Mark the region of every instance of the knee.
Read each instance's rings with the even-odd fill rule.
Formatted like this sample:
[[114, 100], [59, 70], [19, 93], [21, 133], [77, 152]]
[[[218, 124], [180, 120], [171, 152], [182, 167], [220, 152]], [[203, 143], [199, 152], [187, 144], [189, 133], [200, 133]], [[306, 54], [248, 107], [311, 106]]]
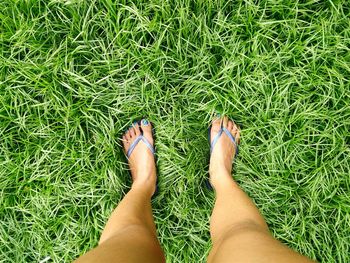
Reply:
[[264, 225], [258, 223], [252, 220], [244, 220], [242, 221], [234, 224], [227, 227], [215, 235], [215, 240], [213, 236], [213, 244], [214, 246], [219, 245], [225, 241], [225, 240], [235, 238], [239, 236], [240, 237], [259, 233], [271, 235], [269, 233], [268, 227]]
[[213, 262], [213, 259], [217, 257], [218, 254], [222, 254], [221, 251], [231, 251], [232, 253], [232, 248], [236, 248], [240, 246], [250, 245], [254, 240], [258, 239], [260, 240], [267, 239], [271, 239], [272, 237], [269, 232], [268, 228], [255, 222], [250, 220], [246, 220], [226, 228], [226, 230], [216, 237], [216, 239], [212, 238], [213, 243], [213, 247], [210, 253], [208, 258], [208, 262]]
[[251, 220], [247, 219], [249, 220], [244, 220], [236, 224], [231, 226], [231, 227], [227, 233], [233, 235], [231, 234], [245, 233], [256, 232], [260, 232], [269, 233], [269, 231], [267, 225], [259, 223], [253, 220]]
[[101, 236], [99, 243], [99, 245], [104, 242], [110, 239], [117, 238], [117, 239], [121, 237], [128, 239], [132, 239], [136, 238], [139, 240], [144, 240], [149, 241], [147, 240], [153, 239], [152, 240], [156, 238], [155, 234], [150, 231], [144, 225], [140, 224], [129, 224], [124, 227], [119, 228], [117, 231], [112, 231], [107, 235]]

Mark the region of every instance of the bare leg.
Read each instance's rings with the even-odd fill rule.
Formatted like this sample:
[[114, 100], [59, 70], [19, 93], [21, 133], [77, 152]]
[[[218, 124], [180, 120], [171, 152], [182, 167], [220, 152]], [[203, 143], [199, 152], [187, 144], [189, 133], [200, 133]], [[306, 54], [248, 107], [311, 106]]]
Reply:
[[[236, 150], [226, 134], [222, 134], [212, 153], [209, 170], [211, 183], [215, 189], [216, 195], [216, 200], [211, 219], [210, 225], [210, 229], [213, 246], [208, 258], [208, 262], [281, 262], [312, 262], [312, 261], [285, 246], [270, 235], [266, 222], [252, 201], [239, 187], [231, 176], [232, 160]], [[226, 117], [222, 119], [217, 119], [213, 121], [211, 135], [212, 139], [217, 133], [222, 125], [228, 129], [239, 142], [239, 131], [236, 125]]]
[[[154, 156], [141, 140], [135, 148], [129, 159], [129, 163], [133, 179], [133, 183], [131, 189], [119, 204], [110, 217], [102, 233], [99, 244], [96, 248], [79, 258], [76, 262], [166, 262], [156, 234], [156, 229], [152, 215], [151, 198], [155, 190], [156, 180], [156, 173]], [[124, 147], [126, 152], [134, 140], [143, 130], [143, 134], [152, 145], [153, 139], [150, 124], [143, 120], [141, 127], [137, 124], [130, 128], [123, 137]]]

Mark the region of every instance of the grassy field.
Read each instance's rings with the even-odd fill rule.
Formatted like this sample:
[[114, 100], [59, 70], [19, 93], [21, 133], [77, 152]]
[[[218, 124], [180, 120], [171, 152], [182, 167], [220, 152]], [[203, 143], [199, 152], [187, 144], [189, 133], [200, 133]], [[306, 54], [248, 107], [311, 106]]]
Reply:
[[274, 236], [292, 248], [320, 262], [350, 262], [350, 4], [349, 0], [278, 1], [229, 1], [151, 0], [139, 1], [85, 0], [0, 0], [0, 262], [68, 262], [95, 246], [104, 225], [112, 210], [128, 190], [130, 180], [125, 158], [120, 145], [121, 134], [132, 120], [146, 116], [155, 124], [160, 188], [160, 193], [153, 201], [154, 213], [160, 240], [169, 262], [204, 262], [210, 248], [209, 221], [214, 196], [203, 189], [203, 181], [207, 176], [208, 153], [207, 130], [213, 112], [225, 113], [242, 125], [241, 152], [235, 164], [234, 177], [259, 207], [266, 219]]

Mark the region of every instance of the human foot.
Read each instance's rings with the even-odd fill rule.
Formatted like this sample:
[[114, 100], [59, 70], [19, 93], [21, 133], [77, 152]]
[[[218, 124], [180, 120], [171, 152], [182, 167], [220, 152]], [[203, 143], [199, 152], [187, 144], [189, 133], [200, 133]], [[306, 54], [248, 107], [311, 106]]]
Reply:
[[[224, 180], [231, 177], [232, 166], [232, 162], [237, 150], [236, 146], [224, 131], [220, 137], [219, 137], [212, 150], [210, 158], [210, 164], [209, 168], [210, 180], [214, 186], [216, 182]], [[212, 123], [210, 134], [211, 142], [212, 143], [215, 137], [219, 132], [221, 128], [226, 128], [231, 134], [235, 140], [235, 141], [238, 146], [240, 137], [240, 132], [238, 126], [232, 121], [228, 119], [229, 118], [225, 116], [221, 118], [216, 118]]]
[[130, 154], [128, 152], [132, 146], [133, 142], [142, 134], [149, 143], [153, 148], [154, 142], [152, 132], [152, 127], [150, 123], [146, 119], [142, 119], [140, 123], [134, 122], [132, 126], [124, 134], [122, 139], [125, 153], [131, 155], [128, 158], [129, 165], [131, 172], [133, 182], [132, 187], [135, 188], [141, 187], [147, 189], [149, 189], [152, 194], [154, 193], [156, 186], [156, 170], [154, 154], [144, 141], [140, 140]]

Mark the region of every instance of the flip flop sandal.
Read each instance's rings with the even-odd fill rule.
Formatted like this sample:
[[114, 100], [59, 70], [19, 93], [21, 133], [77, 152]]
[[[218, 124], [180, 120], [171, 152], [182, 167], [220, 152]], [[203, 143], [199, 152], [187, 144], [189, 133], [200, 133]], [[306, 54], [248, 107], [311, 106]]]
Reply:
[[[235, 155], [233, 161], [234, 161], [239, 151], [239, 148], [236, 142], [236, 140], [227, 128], [223, 127], [221, 122], [221, 128], [215, 136], [212, 142], [211, 139], [211, 133], [212, 125], [209, 126], [208, 131], [208, 138], [210, 145], [210, 156], [216, 144], [219, 139], [223, 134], [223, 133], [226, 134], [234, 145], [235, 147]], [[209, 178], [208, 177], [205, 181], [206, 186], [209, 190], [213, 190], [213, 188], [209, 180]]]
[[[155, 160], [156, 163], [155, 147], [153, 147], [151, 143], [147, 140], [147, 138], [143, 136], [143, 132], [141, 128], [141, 135], [140, 133], [139, 137], [138, 135], [132, 144], [130, 146], [127, 152], [126, 153], [127, 158], [130, 158], [131, 155], [138, 143], [142, 141], [151, 152], [154, 156]], [[142, 119], [141, 121], [133, 122], [133, 124], [139, 123], [140, 128], [142, 124], [143, 125], [145, 126], [149, 125], [149, 123], [146, 119]], [[158, 177], [156, 183], [156, 188], [154, 193], [152, 197], [155, 197], [158, 193]], [[152, 135], [154, 139], [154, 130], [152, 127]]]

